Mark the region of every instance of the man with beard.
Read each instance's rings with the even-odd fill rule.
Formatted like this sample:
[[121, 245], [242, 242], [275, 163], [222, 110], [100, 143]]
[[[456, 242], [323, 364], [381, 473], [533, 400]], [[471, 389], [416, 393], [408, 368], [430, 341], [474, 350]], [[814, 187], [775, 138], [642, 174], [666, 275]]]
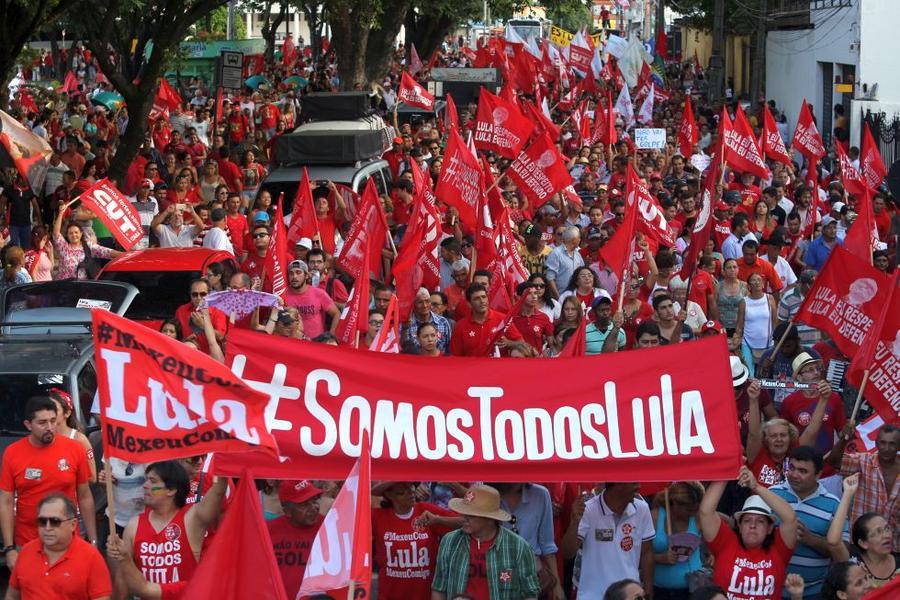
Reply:
[[54, 492], [60, 492], [79, 506], [89, 540], [96, 543], [95, 505], [89, 486], [91, 474], [85, 449], [76, 441], [56, 435], [58, 413], [56, 403], [47, 396], [35, 396], [26, 401], [24, 409], [24, 425], [30, 434], [11, 445], [5, 451], [0, 472], [0, 517], [7, 567], [14, 568], [20, 547], [39, 536], [36, 520], [40, 500]]
[[288, 277], [289, 287], [284, 296], [285, 306], [293, 307], [297, 309], [303, 321], [303, 328], [309, 338], [313, 338], [326, 331], [326, 317], [330, 318], [330, 326], [329, 331], [334, 335], [340, 318], [340, 313], [336, 306], [326, 292], [320, 288], [309, 285], [309, 270], [305, 261], [295, 260], [288, 265]]
[[272, 541], [274, 552], [282, 577], [288, 598], [295, 598], [300, 587], [313, 542], [324, 518], [319, 511], [319, 499], [323, 492], [306, 479], [301, 481], [281, 481], [278, 490], [278, 496], [285, 514], [266, 523]]

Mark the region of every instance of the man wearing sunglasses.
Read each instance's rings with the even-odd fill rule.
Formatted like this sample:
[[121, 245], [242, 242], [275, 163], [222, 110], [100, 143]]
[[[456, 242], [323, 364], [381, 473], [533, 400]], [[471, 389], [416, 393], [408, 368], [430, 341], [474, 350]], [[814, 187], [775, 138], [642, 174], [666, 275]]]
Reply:
[[[190, 288], [190, 301], [180, 306], [175, 313], [175, 318], [179, 323], [185, 337], [183, 341], [190, 341], [196, 343], [201, 351], [209, 353], [209, 346], [206, 340], [203, 320], [200, 311], [205, 304], [205, 300], [210, 291], [210, 287], [207, 279], [197, 279], [192, 282]], [[209, 308], [209, 313], [216, 336], [220, 343], [224, 341], [224, 337], [228, 327], [226, 315], [215, 308]]]
[[98, 600], [111, 598], [112, 588], [110, 575], [103, 558], [97, 549], [76, 534], [78, 524], [75, 505], [66, 495], [56, 492], [44, 497], [39, 504], [36, 520], [39, 538], [26, 544], [11, 573], [6, 599], [46, 597], [50, 589], [57, 597]]

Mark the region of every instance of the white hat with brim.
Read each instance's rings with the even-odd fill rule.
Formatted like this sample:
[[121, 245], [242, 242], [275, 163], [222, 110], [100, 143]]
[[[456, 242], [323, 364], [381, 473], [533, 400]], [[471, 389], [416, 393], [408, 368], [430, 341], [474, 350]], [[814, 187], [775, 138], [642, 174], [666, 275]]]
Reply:
[[739, 522], [744, 515], [749, 514], [758, 514], [767, 517], [773, 522], [776, 520], [771, 509], [759, 495], [754, 495], [747, 498], [743, 505], [742, 510], [736, 512], [734, 516], [735, 520]]
[[743, 362], [740, 357], [731, 355], [730, 358], [730, 364], [733, 383], [733, 387], [739, 387], [749, 378], [749, 370]]
[[817, 358], [806, 352], [802, 352], [796, 356], [792, 362], [792, 372], [795, 376], [807, 365], [815, 363], [822, 363], [821, 359]]
[[500, 496], [498, 491], [493, 487], [482, 485], [476, 485], [467, 490], [462, 498], [453, 498], [447, 503], [450, 509], [463, 515], [487, 518], [505, 522], [511, 521], [511, 515], [500, 508]]

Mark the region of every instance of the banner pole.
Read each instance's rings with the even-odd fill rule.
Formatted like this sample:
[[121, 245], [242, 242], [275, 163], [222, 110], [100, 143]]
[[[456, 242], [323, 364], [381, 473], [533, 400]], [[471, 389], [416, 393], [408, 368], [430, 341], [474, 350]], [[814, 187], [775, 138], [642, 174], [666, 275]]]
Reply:
[[113, 499], [113, 486], [110, 462], [109, 458], [104, 457], [105, 488], [107, 499], [107, 511], [110, 534], [116, 533], [115, 520], [115, 505]]
[[868, 380], [870, 372], [868, 368], [864, 370], [863, 376], [855, 402], [854, 406], [851, 413], [850, 421], [855, 421], [861, 405], [864, 390]]
[[355, 589], [356, 587], [356, 583], [355, 581], [351, 581], [348, 588], [348, 593], [347, 600], [354, 600]]
[[671, 522], [670, 510], [669, 491], [669, 485], [664, 490], [665, 517], [666, 515], [665, 523], [667, 538], [671, 538], [672, 533]]

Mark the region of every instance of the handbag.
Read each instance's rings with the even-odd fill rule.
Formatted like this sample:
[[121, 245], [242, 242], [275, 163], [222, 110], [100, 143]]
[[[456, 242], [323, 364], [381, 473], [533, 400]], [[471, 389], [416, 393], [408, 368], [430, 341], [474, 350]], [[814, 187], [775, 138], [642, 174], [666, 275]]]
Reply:
[[77, 266], [76, 271], [76, 275], [82, 271], [85, 273], [85, 278], [91, 280], [96, 279], [100, 272], [101, 268], [99, 261], [92, 256], [89, 246], [85, 240], [82, 240], [82, 246], [84, 254], [84, 258]]

